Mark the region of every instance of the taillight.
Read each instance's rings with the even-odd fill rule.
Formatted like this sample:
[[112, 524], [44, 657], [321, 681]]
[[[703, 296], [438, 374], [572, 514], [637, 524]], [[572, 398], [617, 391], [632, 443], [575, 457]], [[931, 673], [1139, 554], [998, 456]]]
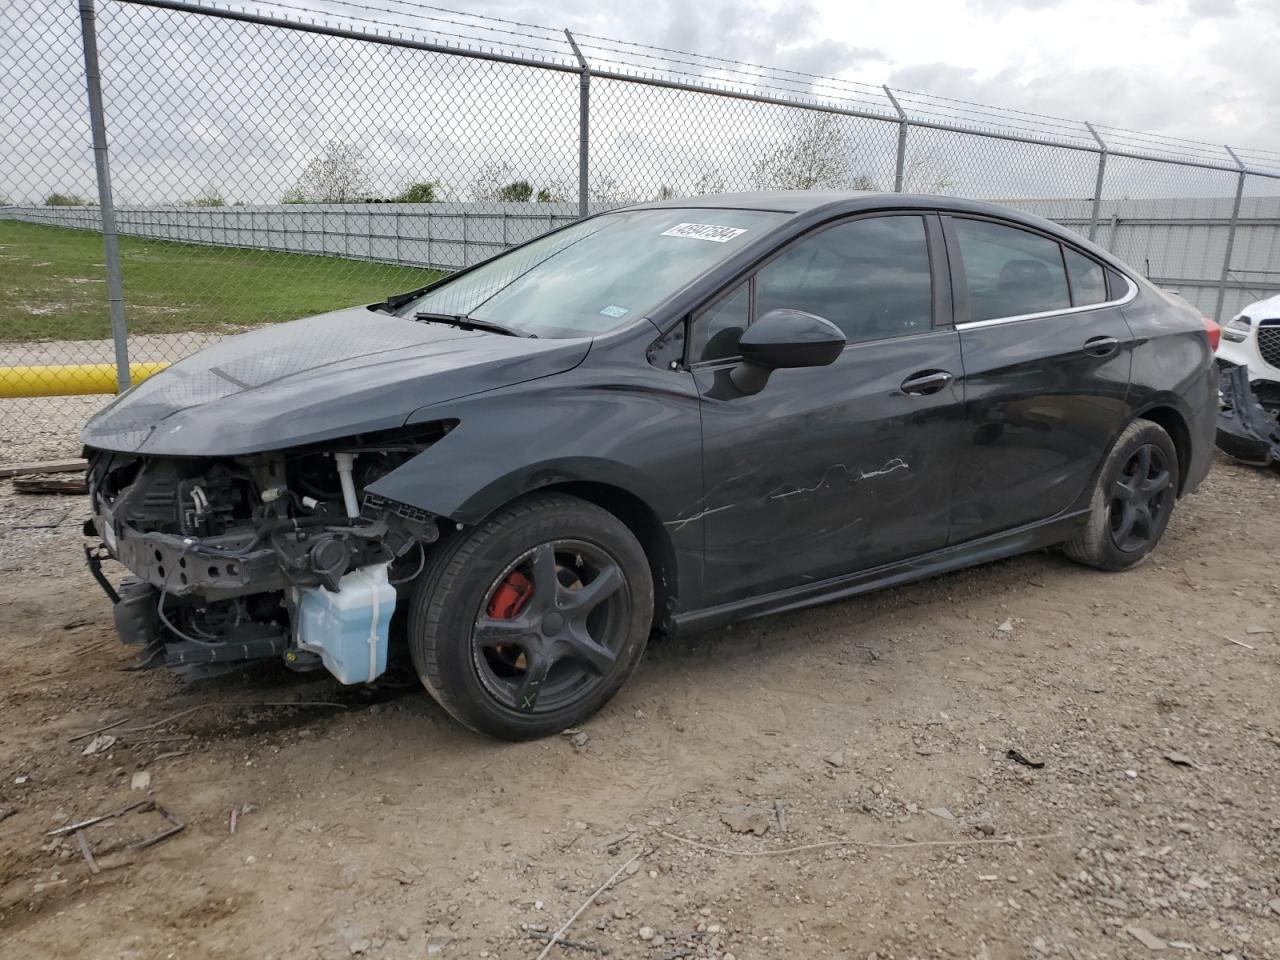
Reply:
[[1206, 317], [1202, 317], [1208, 338], [1211, 351], [1216, 352], [1219, 347], [1221, 336], [1221, 327], [1213, 320]]

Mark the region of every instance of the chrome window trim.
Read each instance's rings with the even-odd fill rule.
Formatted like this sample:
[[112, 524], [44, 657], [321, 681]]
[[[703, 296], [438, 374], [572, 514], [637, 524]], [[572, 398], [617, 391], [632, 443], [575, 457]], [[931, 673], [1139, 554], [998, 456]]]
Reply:
[[977, 321], [969, 321], [955, 324], [955, 329], [959, 331], [976, 328], [1014, 323], [1028, 320], [1074, 314], [1128, 304], [1136, 298], [1138, 291], [1137, 285], [1127, 276], [1113, 271], [1124, 279], [1128, 287], [1126, 294], [1119, 299], [1092, 304], [1022, 315], [994, 318]]

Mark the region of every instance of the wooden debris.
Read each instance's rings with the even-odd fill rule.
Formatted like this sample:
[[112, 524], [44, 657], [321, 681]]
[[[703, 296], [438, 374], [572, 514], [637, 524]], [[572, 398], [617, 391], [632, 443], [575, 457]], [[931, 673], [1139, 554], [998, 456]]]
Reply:
[[153, 758], [152, 763], [167, 759], [172, 759], [186, 756], [191, 752], [188, 750], [181, 750], [177, 751], [171, 751], [162, 753]]
[[173, 836], [185, 829], [185, 824], [181, 822], [168, 811], [158, 804], [152, 803], [151, 807], [165, 819], [170, 822], [173, 826], [151, 837], [136, 841], [128, 845], [129, 849], [138, 850], [145, 849]]
[[62, 836], [107, 820], [117, 818], [136, 809], [153, 804], [151, 800], [140, 800], [125, 806], [115, 811], [52, 830], [47, 832], [46, 836]]
[[42, 461], [16, 464], [0, 465], [0, 478], [59, 473], [82, 472], [87, 471], [87, 461], [83, 459], [72, 459], [74, 460]]
[[[607, 956], [609, 952], [606, 948], [583, 942], [562, 938], [556, 941], [556, 945], [574, 950], [590, 953], [601, 956]], [[528, 938], [546, 942], [551, 940], [553, 934], [537, 931], [531, 931], [527, 933]]]
[[94, 858], [83, 830], [76, 830], [76, 838], [83, 857], [91, 873], [95, 875], [100, 874], [100, 868]]
[[127, 717], [83, 733], [68, 738], [68, 742], [71, 743], [94, 736], [98, 734], [115, 728], [129, 721]]
[[539, 954], [536, 960], [544, 960], [551, 951], [560, 941], [563, 936], [582, 913], [634, 863], [647, 853], [652, 851], [645, 851], [634, 855], [620, 866], [608, 879], [591, 893], [588, 897], [550, 938], [543, 950]]
[[969, 846], [1031, 842], [1055, 838], [1058, 834], [1048, 834], [960, 840], [938, 840], [899, 842], [853, 840], [849, 839], [818, 842], [783, 848], [774, 848], [759, 850], [736, 850], [703, 842], [662, 830], [661, 834], [673, 840], [710, 852], [739, 857], [760, 857], [789, 855], [811, 850], [844, 847], [858, 847], [876, 849], [909, 849], [913, 848]]
[[86, 495], [88, 491], [86, 479], [80, 477], [72, 478], [59, 478], [43, 476], [15, 477], [13, 483], [14, 492], [32, 494], [53, 494]]

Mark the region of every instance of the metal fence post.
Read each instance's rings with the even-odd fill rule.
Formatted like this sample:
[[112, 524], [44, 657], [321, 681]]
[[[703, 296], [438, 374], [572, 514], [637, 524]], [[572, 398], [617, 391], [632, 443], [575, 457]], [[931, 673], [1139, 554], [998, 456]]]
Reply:
[[1100, 210], [1100, 203], [1103, 190], [1108, 149], [1106, 144], [1089, 121], [1085, 121], [1085, 125], [1099, 146], [1097, 175], [1095, 185], [1090, 222], [1087, 238], [1090, 242], [1094, 242], [1097, 230]]
[[1247, 173], [1247, 168], [1229, 145], [1224, 145], [1226, 150], [1239, 169], [1237, 184], [1222, 267], [1213, 319], [1220, 324], [1231, 265], [1234, 243]]
[[566, 28], [564, 32], [581, 69], [579, 83], [579, 185], [578, 189], [579, 216], [584, 218], [588, 215], [589, 193], [589, 131], [590, 109], [590, 69], [587, 61], [581, 52], [571, 32]]
[[103, 238], [108, 307], [110, 313], [118, 392], [126, 391], [131, 384], [119, 245], [111, 185], [98, 56], [94, 0], [78, 0], [81, 25], [87, 90]]
[[901, 193], [903, 189], [905, 162], [909, 121], [907, 115], [888, 86], [884, 84], [883, 89], [899, 117], [899, 123], [894, 183], [894, 192]]

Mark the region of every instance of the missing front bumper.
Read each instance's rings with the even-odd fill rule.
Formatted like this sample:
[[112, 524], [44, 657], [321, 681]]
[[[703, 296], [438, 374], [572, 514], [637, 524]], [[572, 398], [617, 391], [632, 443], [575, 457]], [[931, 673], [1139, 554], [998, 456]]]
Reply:
[[1249, 379], [1248, 367], [1220, 361], [1220, 393], [1221, 405], [1216, 434], [1216, 445], [1231, 457], [1251, 464], [1270, 465], [1280, 462], [1280, 422], [1262, 406]]

